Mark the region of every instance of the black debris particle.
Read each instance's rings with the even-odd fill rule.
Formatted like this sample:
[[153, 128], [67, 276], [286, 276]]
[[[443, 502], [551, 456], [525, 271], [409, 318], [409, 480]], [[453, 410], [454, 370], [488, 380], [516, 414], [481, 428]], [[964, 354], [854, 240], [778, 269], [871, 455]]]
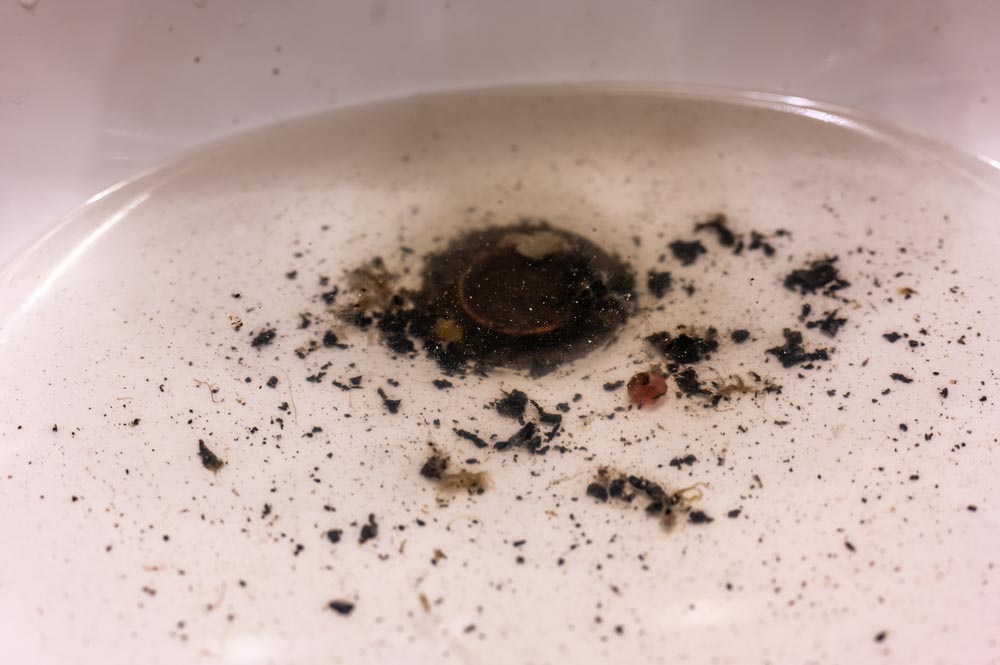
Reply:
[[855, 547], [850, 541], [845, 540], [844, 544], [846, 549], [851, 552], [856, 552], [856, 548]]
[[353, 611], [355, 607], [355, 604], [351, 602], [342, 600], [336, 600], [328, 602], [328, 607], [335, 612], [342, 615], [350, 615]]
[[440, 390], [445, 390], [453, 387], [454, 385], [451, 381], [444, 379], [437, 379], [432, 381], [433, 386]]
[[718, 349], [717, 332], [714, 328], [708, 328], [705, 336], [701, 337], [682, 333], [674, 337], [668, 332], [664, 331], [651, 334], [645, 339], [670, 360], [679, 364], [690, 364], [699, 362], [710, 358], [712, 353]]
[[727, 512], [727, 517], [731, 519], [735, 519], [739, 517], [741, 513], [741, 509], [732, 509]]
[[947, 387], [943, 387], [945, 388], [940, 389], [939, 394], [941, 397], [947, 399], [949, 394], [949, 390]]
[[[607, 502], [612, 499], [629, 505], [643, 494], [648, 502], [643, 509], [647, 515], [659, 517], [664, 528], [671, 529], [676, 523], [678, 514], [688, 513], [688, 519], [697, 523], [706, 523], [713, 520], [701, 511], [691, 511], [691, 504], [701, 498], [701, 492], [694, 487], [668, 492], [658, 483], [636, 475], [629, 475], [612, 471], [606, 467], [600, 467], [592, 483], [587, 486], [586, 494], [602, 502]], [[700, 513], [701, 517], [690, 518], [693, 513]]]
[[684, 267], [692, 264], [697, 260], [699, 256], [706, 253], [707, 251], [700, 241], [697, 240], [688, 242], [680, 240], [677, 240], [670, 243], [669, 248], [674, 256]]
[[536, 424], [532, 422], [528, 422], [506, 440], [499, 441], [493, 445], [496, 450], [505, 450], [515, 447], [520, 447], [527, 448], [532, 454], [546, 454], [548, 446], [542, 447], [541, 437], [538, 433], [538, 428]]
[[972, 512], [977, 512], [978, 509], [976, 505], [971, 504], [967, 506], [967, 511]]
[[538, 414], [538, 421], [543, 424], [558, 425], [562, 423], [562, 415], [557, 413], [549, 412], [542, 408], [535, 400], [531, 400], [531, 402]]
[[819, 349], [812, 351], [806, 351], [803, 345], [803, 338], [801, 332], [788, 329], [784, 329], [783, 333], [785, 340], [785, 345], [771, 348], [765, 352], [776, 357], [784, 368], [789, 368], [801, 364], [821, 360], [829, 360], [828, 349]]
[[454, 429], [454, 433], [458, 436], [473, 443], [478, 448], [486, 448], [490, 445], [482, 438], [473, 433], [463, 429]]
[[607, 382], [603, 384], [603, 388], [605, 391], [612, 392], [617, 390], [621, 388], [625, 384], [625, 380], [619, 380], [612, 382]]
[[382, 388], [378, 388], [377, 393], [381, 399], [384, 406], [391, 414], [397, 414], [399, 411], [402, 399], [390, 399]]
[[504, 417], [517, 419], [519, 420], [523, 419], [528, 400], [527, 395], [522, 391], [515, 389], [496, 402], [496, 408], [497, 412]]
[[[747, 250], [756, 251], [758, 250], [763, 252], [766, 257], [773, 257], [776, 251], [774, 247], [769, 243], [764, 235], [756, 231], [751, 231], [751, 239]], [[784, 235], [784, 233], [780, 231], [774, 235]]]
[[703, 511], [699, 510], [693, 510], [688, 515], [688, 521], [693, 524], [707, 524], [715, 520]]
[[838, 310], [834, 310], [829, 312], [825, 312], [824, 318], [807, 322], [805, 326], [809, 329], [818, 329], [826, 335], [830, 337], [834, 337], [843, 325], [847, 322], [846, 318], [837, 317]]
[[895, 343], [903, 336], [896, 332], [889, 332], [891, 333], [886, 333], [881, 336], [891, 343]]
[[198, 452], [202, 465], [207, 469], [213, 472], [218, 472], [226, 463], [209, 449], [203, 440], [199, 439], [198, 444]]
[[836, 263], [839, 257], [828, 257], [810, 262], [804, 268], [795, 270], [788, 274], [784, 280], [784, 285], [788, 290], [797, 291], [803, 295], [819, 293], [830, 296], [838, 291], [851, 285], [840, 276]]
[[733, 232], [728, 228], [726, 215], [718, 214], [704, 222], [696, 223], [694, 228], [695, 232], [699, 232], [706, 231], [715, 233], [720, 245], [727, 247], [735, 246], [736, 238]]
[[251, 347], [257, 348], [271, 344], [276, 336], [276, 329], [267, 329], [257, 334], [251, 341]]
[[887, 636], [887, 632], [885, 630], [877, 632], [874, 638], [875, 642], [880, 643], [885, 640]]
[[346, 345], [339, 344], [339, 339], [337, 335], [332, 331], [327, 331], [324, 335], [322, 339], [323, 346], [329, 348], [339, 347], [340, 348], [346, 348]]
[[737, 344], [741, 344], [745, 342], [749, 339], [750, 335], [749, 331], [745, 329], [738, 329], [731, 332], [731, 338], [733, 342]]
[[331, 289], [321, 294], [321, 299], [326, 305], [330, 305], [334, 304], [339, 293], [339, 288], [335, 286]]
[[272, 376], [267, 380], [266, 385], [270, 388], [275, 388], [278, 384], [278, 379], [276, 376]]
[[670, 466], [680, 469], [683, 465], [691, 466], [697, 462], [696, 456], [692, 454], [687, 455], [682, 457], [676, 457], [672, 459], [669, 463]]
[[903, 374], [899, 373], [893, 373], [889, 376], [892, 380], [906, 384], [912, 383], [913, 379]]
[[680, 391], [685, 395], [691, 397], [699, 395], [708, 395], [712, 393], [705, 388], [703, 384], [700, 380], [696, 371], [692, 368], [688, 368], [675, 375], [674, 379]]
[[434, 454], [425, 461], [420, 471], [420, 475], [426, 478], [434, 480], [440, 480], [448, 466], [448, 460], [440, 455]]
[[342, 537], [343, 531], [340, 529], [331, 529], [326, 532], [326, 537], [330, 543], [335, 544], [339, 543]]
[[651, 294], [658, 299], [661, 299], [670, 289], [672, 285], [672, 276], [670, 272], [666, 271], [661, 271], [649, 270], [647, 278], [647, 287]]
[[609, 493], [607, 488], [598, 482], [591, 482], [588, 486], [586, 491], [587, 495], [592, 497], [600, 501], [605, 502], [609, 499]]
[[264, 503], [262, 510], [261, 517], [262, 519], [266, 519], [272, 512], [272, 507], [270, 503]]
[[362, 526], [359, 537], [359, 543], [362, 544], [377, 537], [378, 533], [378, 526], [374, 514], [369, 514], [367, 523]]

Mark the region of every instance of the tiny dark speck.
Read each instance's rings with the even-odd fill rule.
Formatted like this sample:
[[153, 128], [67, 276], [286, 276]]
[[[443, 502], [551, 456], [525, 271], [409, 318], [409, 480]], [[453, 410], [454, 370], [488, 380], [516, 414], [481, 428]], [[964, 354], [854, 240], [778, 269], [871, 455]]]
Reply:
[[221, 459], [212, 451], [207, 447], [203, 440], [198, 440], [198, 452], [203, 466], [207, 469], [216, 472], [226, 463]]
[[914, 481], [916, 481], [920, 479], [920, 476], [917, 474], [913, 474], [909, 476], [909, 480]]
[[453, 387], [454, 384], [450, 381], [445, 379], [437, 379], [432, 382], [435, 387], [440, 390], [444, 390]]
[[741, 513], [741, 509], [735, 509], [728, 511], [727, 516], [728, 518], [733, 519], [738, 518]]
[[976, 505], [968, 505], [966, 509], [970, 512], [976, 512], [978, 509]]
[[619, 380], [614, 382], [608, 382], [603, 385], [603, 390], [610, 392], [614, 391], [620, 388], [624, 385], [624, 380]]
[[351, 602], [339, 600], [336, 600], [329, 602], [328, 607], [339, 614], [344, 615], [348, 615], [353, 612], [355, 605]]
[[876, 634], [874, 638], [875, 642], [881, 643], [885, 640], [887, 636], [887, 632], [885, 631], [881, 631]]
[[845, 548], [851, 552], [855, 552], [856, 550], [855, 546], [849, 541], [845, 541]]
[[735, 343], [739, 344], [743, 343], [749, 339], [750, 335], [749, 331], [744, 329], [738, 329], [731, 332], [731, 338]]
[[907, 376], [900, 373], [893, 373], [889, 376], [895, 381], [896, 381], [908, 384], [913, 382], [913, 379]]
[[892, 333], [888, 333], [881, 335], [891, 343], [897, 342], [901, 337], [900, 333], [894, 332], [890, 332]]

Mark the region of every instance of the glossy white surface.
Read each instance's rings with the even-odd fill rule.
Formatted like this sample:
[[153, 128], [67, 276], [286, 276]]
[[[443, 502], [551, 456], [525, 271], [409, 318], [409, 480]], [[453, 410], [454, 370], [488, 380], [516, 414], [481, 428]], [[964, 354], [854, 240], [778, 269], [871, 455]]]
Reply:
[[[103, 197], [0, 279], [0, 350], [5, 408], [0, 415], [0, 514], [7, 546], [0, 548], [0, 639], [11, 662], [26, 663], [481, 663], [645, 662], [652, 663], [998, 662], [1000, 514], [996, 500], [997, 290], [997, 173], [980, 164], [836, 113], [769, 102], [715, 101], [581, 91], [549, 98], [545, 90], [422, 99], [312, 118], [213, 147]], [[687, 269], [668, 262], [677, 279], [698, 284], [693, 298], [675, 290], [657, 311], [650, 296], [615, 344], [536, 382], [505, 371], [440, 392], [427, 384], [441, 375], [427, 358], [396, 358], [365, 334], [342, 325], [319, 303], [317, 282], [378, 253], [393, 267], [418, 265], [397, 250], [402, 242], [422, 252], [438, 245], [430, 236], [533, 213], [585, 234], [645, 269], [697, 220], [722, 208], [738, 231], [791, 229], [772, 260], [755, 252], [735, 257], [706, 238], [709, 254]], [[738, 398], [715, 409], [673, 396], [655, 410], [615, 412], [625, 397], [601, 387], [655, 361], [642, 336], [678, 324], [746, 326], [754, 338], [744, 345], [724, 344], [702, 376], [760, 373], [784, 385], [783, 394]], [[581, 392], [567, 418], [564, 456], [476, 450], [449, 432], [451, 425], [498, 432], [509, 426], [483, 404], [519, 387], [549, 406]], [[637, 507], [596, 503], [583, 492], [602, 463], [675, 487], [701, 482], [710, 525], [681, 524], [668, 534]], [[807, 300], [816, 312], [840, 306], [849, 323], [833, 341], [808, 330], [808, 346], [836, 346], [832, 360], [811, 371], [763, 362]], [[431, 439], [457, 461], [474, 454], [495, 483], [483, 496], [442, 498], [418, 473]], [[780, 287], [783, 274], [826, 252], [840, 254], [849, 302], [800, 297]], [[321, 327], [335, 326], [350, 350], [322, 349], [303, 361], [293, 353]], [[217, 475], [201, 467], [197, 439], [204, 439], [228, 462]], [[359, 546], [356, 529], [370, 511], [378, 515], [380, 537]], [[274, 346], [250, 348], [250, 336], [271, 325], [280, 331]], [[404, 400], [399, 416], [384, 413], [376, 386]], [[363, 373], [363, 389], [344, 393], [329, 382]], [[348, 618], [323, 609], [335, 597], [358, 603]], [[671, 468], [670, 459], [689, 452], [699, 458], [692, 467]], [[323, 539], [333, 526], [346, 530], [337, 546]], [[297, 329], [303, 310], [317, 321], [309, 331]], [[894, 329], [917, 346], [881, 338]], [[304, 380], [329, 362], [323, 382]]]
[[0, 13], [0, 265], [88, 196], [207, 139], [343, 103], [415, 91], [514, 82], [592, 81], [685, 82], [778, 92], [840, 103], [876, 114], [969, 151], [1000, 157], [1000, 42], [994, 35], [1000, 20], [1000, 2], [965, 0], [919, 0], [891, 2], [770, 0], [762, 2], [646, 1], [501, 2], [449, 0], [330, 2], [323, 0], [193, 0], [173, 2], [154, 0], [41, 0], [31, 3], [3, 0]]

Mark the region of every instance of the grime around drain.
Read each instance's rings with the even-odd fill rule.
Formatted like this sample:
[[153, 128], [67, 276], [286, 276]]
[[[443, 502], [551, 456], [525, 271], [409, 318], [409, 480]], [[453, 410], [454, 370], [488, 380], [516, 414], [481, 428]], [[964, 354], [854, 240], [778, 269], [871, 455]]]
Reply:
[[[850, 281], [841, 274], [838, 257], [808, 248], [807, 258], [772, 279], [776, 259], [795, 239], [785, 230], [740, 229], [721, 214], [710, 214], [675, 239], [630, 239], [635, 246], [652, 241], [664, 249], [651, 265], [633, 265], [584, 236], [539, 220], [524, 219], [508, 225], [486, 224], [445, 241], [421, 257], [404, 245], [397, 266], [374, 254], [343, 272], [338, 280], [322, 276], [310, 304], [323, 310], [299, 314], [295, 355], [308, 365], [317, 352], [358, 349], [412, 362], [447, 405], [459, 392], [473, 393], [483, 408], [500, 416], [500, 425], [484, 426], [477, 417], [454, 417], [450, 427], [435, 417], [423, 461], [412, 469], [415, 478], [438, 487], [438, 504], [445, 507], [456, 494], [482, 495], [494, 485], [488, 473], [478, 468], [484, 455], [582, 456], [593, 466], [590, 475], [564, 490], [600, 504], [638, 510], [668, 531], [681, 524], [708, 525], [716, 519], [699, 501], [711, 490], [695, 477], [669, 483], [649, 477], [663, 469], [620, 469], [573, 430], [591, 418], [635, 417], [663, 422], [675, 408], [722, 411], [733, 401], [762, 402], [781, 398], [783, 381], [821, 367], [834, 357], [833, 341], [848, 325]], [[728, 271], [711, 271], [698, 284], [685, 274], [700, 263], [722, 256], [745, 263], [766, 299], [777, 293], [802, 301], [796, 313], [769, 337], [751, 317], [734, 315], [711, 321], [691, 316], [691, 308], [662, 306], [669, 298], [695, 299], [702, 289], [727, 289]], [[598, 383], [612, 408], [586, 408], [579, 393], [553, 396], [546, 383], [561, 370], [575, 371], [583, 382]], [[304, 381], [335, 391], [371, 390], [363, 359], [350, 364], [356, 376], [328, 377], [332, 361], [314, 367]], [[387, 376], [375, 389], [379, 405], [372, 417], [410, 419], [400, 380]], [[584, 371], [593, 358], [622, 353], [616, 345], [623, 340], [641, 343], [611, 379], [592, 377]], [[485, 391], [464, 381], [498, 372], [521, 379], [525, 388]], [[286, 333], [278, 325], [245, 332], [250, 348], [262, 350]], [[693, 471], [702, 460], [690, 453], [671, 460], [668, 467]], [[713, 356], [728, 349], [730, 372], [713, 364]], [[445, 441], [465, 448], [467, 455], [448, 454], [438, 447]], [[740, 507], [719, 507], [729, 517], [739, 516]], [[725, 448], [715, 461], [724, 464]], [[294, 281], [297, 270], [285, 274]]]

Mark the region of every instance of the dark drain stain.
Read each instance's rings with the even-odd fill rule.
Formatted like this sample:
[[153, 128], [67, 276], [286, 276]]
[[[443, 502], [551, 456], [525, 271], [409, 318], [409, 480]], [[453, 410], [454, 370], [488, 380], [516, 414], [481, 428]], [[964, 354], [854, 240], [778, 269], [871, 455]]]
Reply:
[[400, 290], [381, 297], [381, 308], [368, 297], [369, 290], [343, 313], [349, 321], [363, 328], [375, 321], [385, 345], [395, 353], [413, 353], [420, 347], [448, 373], [461, 373], [471, 369], [482, 371], [499, 366], [526, 369], [537, 376], [601, 347], [635, 311], [635, 277], [631, 267], [583, 237], [543, 222], [525, 221], [517, 224], [474, 231], [457, 238], [444, 250], [425, 259], [422, 287], [415, 292]]

